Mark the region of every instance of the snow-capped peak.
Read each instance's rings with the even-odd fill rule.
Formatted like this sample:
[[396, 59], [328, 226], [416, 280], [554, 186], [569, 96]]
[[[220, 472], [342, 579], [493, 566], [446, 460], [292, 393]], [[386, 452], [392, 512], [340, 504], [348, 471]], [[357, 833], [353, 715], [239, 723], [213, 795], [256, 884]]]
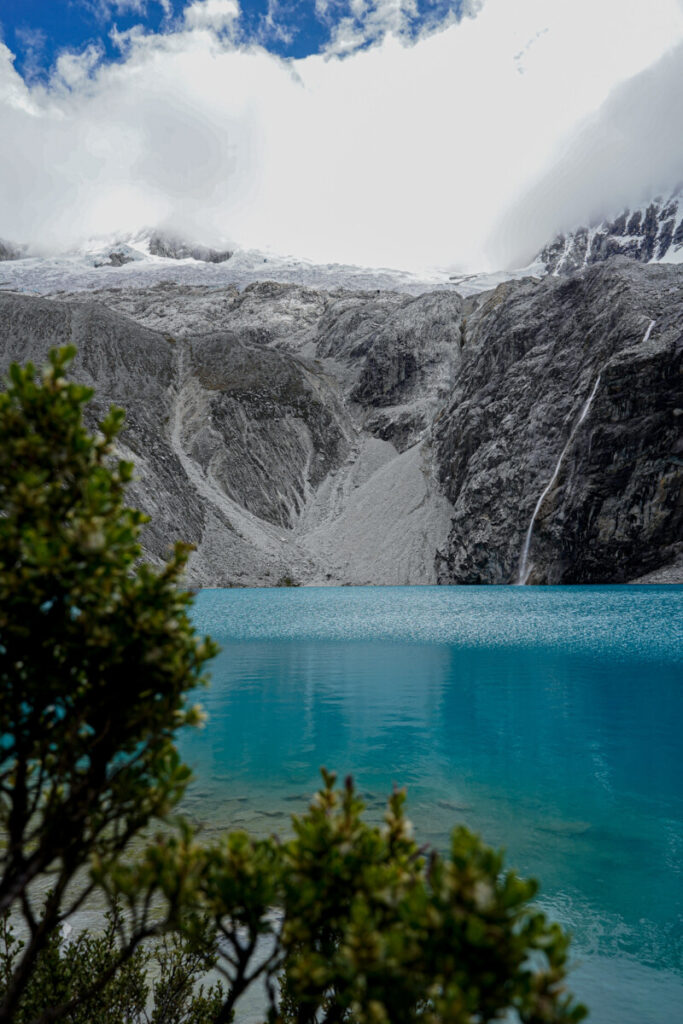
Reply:
[[623, 210], [615, 219], [607, 219], [592, 227], [582, 227], [558, 237], [541, 251], [538, 258], [545, 265], [547, 272], [556, 276], [567, 274], [615, 255], [622, 255], [641, 262], [683, 263], [683, 189], [679, 188], [667, 197], [658, 196], [650, 202], [639, 207]]

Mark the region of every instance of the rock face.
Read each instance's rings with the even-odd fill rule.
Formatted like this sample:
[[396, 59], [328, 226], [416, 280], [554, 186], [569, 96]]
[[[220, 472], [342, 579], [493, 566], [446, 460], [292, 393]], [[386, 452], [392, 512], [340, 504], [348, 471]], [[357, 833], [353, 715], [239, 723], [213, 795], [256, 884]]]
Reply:
[[612, 221], [605, 221], [592, 228], [582, 228], [557, 238], [540, 253], [538, 259], [546, 265], [547, 272], [556, 275], [566, 275], [584, 267], [620, 255], [642, 262], [683, 262], [683, 191], [679, 190], [667, 198], [658, 197], [640, 209], [626, 209]]
[[[262, 284], [220, 295], [213, 330], [192, 334], [192, 324], [206, 325], [204, 289], [178, 289], [169, 303], [167, 289], [117, 295], [122, 308], [135, 307], [136, 319], [110, 307], [83, 296], [51, 300], [0, 292], [0, 364], [4, 370], [13, 359], [43, 363], [51, 346], [71, 341], [79, 348], [73, 375], [96, 388], [92, 425], [112, 401], [127, 408], [127, 425], [121, 439], [121, 455], [134, 459], [138, 475], [130, 498], [153, 518], [143, 540], [149, 559], [159, 562], [177, 536], [196, 545], [188, 578], [197, 585], [272, 585], [285, 578], [304, 583], [419, 583], [436, 581], [435, 552], [447, 539], [451, 508], [437, 487], [430, 451], [417, 443], [405, 455], [363, 425], [375, 410], [351, 397], [375, 347], [374, 337], [366, 337], [369, 317], [360, 315], [356, 340], [344, 335], [350, 349], [331, 356], [337, 337], [323, 325], [367, 304], [375, 323], [389, 319], [398, 306], [426, 302], [395, 295], [327, 294], [287, 285]], [[392, 395], [399, 403], [408, 396], [423, 420], [449, 389], [432, 369], [440, 346], [449, 345], [446, 336], [430, 345], [392, 385]], [[382, 359], [392, 364], [391, 343], [382, 337]], [[183, 310], [184, 328], [173, 335], [162, 327], [179, 324], [179, 308]], [[461, 300], [444, 292], [440, 300], [458, 310]], [[393, 406], [384, 404], [389, 432]]]
[[170, 285], [43, 298], [0, 292], [0, 371], [13, 359], [43, 363], [50, 346], [72, 341], [79, 347], [74, 375], [97, 388], [93, 422], [114, 401], [129, 413], [120, 452], [135, 461], [138, 475], [130, 498], [153, 517], [143, 539], [149, 559], [159, 562], [177, 536], [195, 544], [189, 581], [198, 585], [273, 585], [286, 578], [303, 583], [504, 583], [517, 581], [529, 524], [533, 522], [524, 572], [530, 582], [598, 582], [679, 577], [683, 451], [680, 377], [683, 274], [680, 268], [647, 266], [619, 258], [570, 276], [511, 281], [467, 299], [449, 290], [413, 296], [389, 291], [326, 291], [269, 281], [244, 288]]
[[[573, 277], [502, 286], [475, 307], [468, 319], [462, 366], [452, 397], [433, 428], [441, 482], [454, 507], [453, 525], [439, 574], [441, 582], [508, 583], [527, 576], [530, 583], [624, 582], [671, 562], [683, 547], [683, 451], [681, 385], [683, 274], [675, 267], [642, 267], [623, 259], [599, 265]], [[525, 541], [540, 496], [526, 565], [521, 573]]]
[[224, 250], [216, 250], [206, 246], [188, 243], [178, 238], [155, 232], [151, 237], [149, 245], [149, 253], [153, 255], [177, 260], [191, 258], [200, 261], [212, 263], [221, 263], [227, 261], [233, 255], [232, 251]]
[[114, 250], [109, 253], [107, 261], [96, 261], [94, 266], [98, 268], [106, 266], [115, 267], [120, 267], [132, 262], [133, 262], [133, 257], [129, 256], [123, 251]]
[[0, 261], [12, 261], [21, 259], [25, 252], [24, 248], [0, 239]]

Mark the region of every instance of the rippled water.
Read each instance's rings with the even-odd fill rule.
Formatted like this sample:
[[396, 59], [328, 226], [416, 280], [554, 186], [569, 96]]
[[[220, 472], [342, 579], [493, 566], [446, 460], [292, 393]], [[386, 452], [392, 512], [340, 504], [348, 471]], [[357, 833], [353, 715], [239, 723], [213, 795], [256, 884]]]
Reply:
[[471, 588], [428, 587], [202, 591], [197, 597], [195, 624], [223, 644], [210, 688], [202, 697], [211, 719], [205, 731], [184, 737], [180, 747], [198, 775], [186, 808], [209, 829], [233, 825], [260, 832], [287, 831], [291, 813], [302, 811], [318, 782], [320, 764], [354, 776], [373, 818], [380, 818], [385, 796], [395, 781], [408, 787], [408, 810], [419, 836], [442, 848], [455, 821], [464, 821], [493, 845], [506, 847], [509, 864], [542, 880], [542, 904], [574, 932], [577, 965], [571, 986], [590, 1006], [595, 1024], [676, 1024], [683, 1019], [683, 587]]

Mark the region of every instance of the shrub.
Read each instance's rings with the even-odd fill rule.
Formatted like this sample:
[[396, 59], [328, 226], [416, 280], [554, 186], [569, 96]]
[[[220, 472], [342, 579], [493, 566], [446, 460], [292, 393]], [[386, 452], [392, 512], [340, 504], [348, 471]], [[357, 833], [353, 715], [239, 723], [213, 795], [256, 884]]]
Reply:
[[[350, 779], [340, 792], [331, 773], [287, 842], [230, 832], [207, 844], [180, 818], [171, 829], [168, 816], [184, 792], [190, 774], [174, 750], [174, 730], [199, 721], [199, 712], [187, 702], [215, 646], [195, 636], [187, 614], [191, 597], [178, 586], [188, 549], [179, 544], [166, 567], [157, 573], [140, 563], [142, 515], [123, 504], [133, 466], [113, 459], [113, 446], [124, 415], [113, 409], [92, 437], [83, 425], [83, 408], [92, 392], [64, 379], [72, 348], [54, 352], [40, 382], [33, 366], [11, 366], [8, 391], [0, 396], [0, 825], [4, 837], [0, 850], [0, 1020], [36, 1024], [52, 1020], [176, 1024], [228, 1024], [243, 993], [258, 980], [265, 982], [269, 1021], [288, 1024], [481, 1024], [514, 1010], [522, 1024], [570, 1024], [585, 1014], [564, 991], [569, 939], [530, 904], [537, 886], [504, 870], [502, 858], [465, 829], [456, 829], [446, 858], [417, 845], [405, 816], [403, 791], [391, 795], [383, 828], [367, 824]], [[112, 909], [103, 935], [85, 932], [63, 944], [60, 929], [96, 891]], [[198, 978], [214, 962], [230, 988], [193, 992]], [[158, 976], [150, 1009], [149, 968], [155, 961]], [[148, 828], [156, 821], [166, 828], [152, 840]], [[148, 944], [166, 934], [170, 945]]]
[[[220, 983], [206, 988], [201, 982], [207, 971], [215, 966], [215, 957], [209, 952], [190, 947], [176, 936], [139, 946], [127, 961], [119, 965], [119, 920], [117, 912], [107, 914], [106, 928], [99, 935], [85, 930], [69, 942], [54, 931], [37, 957], [31, 976], [12, 1017], [17, 1024], [29, 1024], [33, 1021], [50, 1019], [59, 1008], [69, 1003], [74, 1005], [58, 1016], [69, 1024], [204, 1024], [219, 1012], [225, 1000], [225, 993]], [[15, 935], [6, 915], [0, 923], [0, 996], [7, 989], [23, 950], [23, 943]], [[93, 991], [92, 980], [110, 975], [102, 986]]]
[[[75, 350], [53, 351], [40, 382], [32, 365], [11, 367], [8, 391], [0, 395], [0, 829], [5, 838], [0, 849], [0, 914], [20, 915], [27, 937], [4, 988], [0, 1019], [11, 1018], [36, 969], [37, 959], [66, 920], [81, 907], [95, 886], [86, 869], [94, 861], [111, 866], [151, 821], [165, 818], [183, 793], [190, 774], [173, 747], [175, 729], [199, 721], [198, 711], [187, 703], [188, 693], [201, 681], [203, 665], [216, 649], [212, 642], [196, 638], [187, 614], [190, 597], [177, 587], [189, 550], [180, 544], [163, 570], [157, 574], [141, 563], [138, 536], [146, 517], [124, 506], [125, 487], [132, 475], [132, 464], [113, 460], [113, 444], [124, 414], [113, 408], [94, 437], [83, 426], [83, 409], [91, 390], [65, 380], [64, 371]], [[123, 963], [146, 936], [158, 932], [164, 923], [139, 914], [120, 951]]]
[[198, 935], [195, 914], [212, 922], [217, 936], [218, 962], [231, 988], [217, 1022], [228, 1021], [240, 996], [257, 978], [263, 978], [270, 1002], [269, 1020], [290, 1024], [383, 1024], [466, 1024], [497, 1020], [513, 1009], [525, 1024], [578, 1022], [586, 1013], [565, 991], [569, 940], [560, 927], [531, 905], [538, 886], [503, 869], [503, 858], [463, 827], [454, 830], [447, 858], [418, 845], [404, 813], [405, 792], [397, 791], [390, 797], [383, 827], [367, 824], [350, 778], [340, 792], [333, 775], [323, 772], [324, 784], [305, 815], [293, 820], [295, 837], [286, 842], [250, 838], [245, 832], [231, 832], [212, 845], [196, 845], [191, 836], [166, 838], [147, 853], [147, 862], [120, 869], [114, 882], [123, 895], [144, 885], [154, 876], [183, 877], [188, 885], [183, 905], [192, 909], [179, 924], [190, 937]]

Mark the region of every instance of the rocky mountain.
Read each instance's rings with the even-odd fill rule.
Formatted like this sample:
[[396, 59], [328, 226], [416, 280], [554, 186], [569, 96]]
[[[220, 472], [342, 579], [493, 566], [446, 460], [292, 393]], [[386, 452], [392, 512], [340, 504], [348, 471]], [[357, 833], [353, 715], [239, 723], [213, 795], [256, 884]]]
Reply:
[[644, 263], [653, 262], [683, 263], [683, 190], [679, 189], [666, 198], [660, 197], [639, 208], [625, 209], [614, 220], [606, 220], [591, 228], [583, 227], [557, 238], [542, 250], [537, 259], [544, 264], [548, 273], [555, 275], [566, 275], [619, 254]]
[[[486, 290], [503, 280], [525, 276], [528, 272], [504, 272], [452, 278], [446, 270], [419, 274], [392, 269], [370, 268], [338, 264], [316, 264], [290, 256], [275, 255], [256, 250], [219, 251], [170, 239], [156, 234], [142, 233], [125, 237], [92, 240], [76, 250], [45, 256], [32, 255], [23, 248], [6, 243], [6, 251], [11, 255], [0, 268], [0, 289], [46, 295], [64, 292], [81, 292], [123, 288], [142, 291], [171, 282], [181, 286], [208, 285], [215, 289], [242, 288], [266, 280], [326, 290], [336, 289], [397, 291], [416, 296], [430, 290], [457, 291], [462, 294]], [[543, 264], [538, 264], [538, 272], [543, 274]]]
[[190, 258], [207, 263], [222, 263], [231, 258], [233, 252], [229, 250], [217, 250], [200, 244], [190, 243], [178, 237], [154, 231], [149, 241], [149, 251], [151, 255], [179, 260]]
[[22, 258], [25, 253], [25, 247], [19, 246], [7, 241], [0, 239], [0, 260], [1, 262], [18, 260]]
[[[174, 260], [192, 259], [199, 262], [218, 264], [226, 262], [233, 256], [233, 250], [219, 250], [197, 243], [192, 243], [176, 235], [158, 231], [155, 231], [126, 239], [119, 239], [109, 244], [102, 242], [97, 248], [94, 265], [99, 267], [106, 266], [118, 267], [149, 255]], [[26, 258], [28, 253], [28, 247], [0, 239], [0, 261], [18, 260]], [[83, 255], [89, 251], [87, 245]]]
[[[448, 538], [449, 503], [438, 491], [428, 451], [408, 441], [447, 396], [451, 384], [451, 321], [457, 317], [461, 299], [444, 293], [419, 299], [393, 294], [329, 293], [270, 283], [216, 294], [214, 290], [165, 288], [107, 296], [108, 306], [82, 295], [52, 300], [0, 292], [0, 363], [4, 370], [12, 359], [43, 361], [50, 346], [73, 340], [79, 352], [73, 374], [98, 389], [93, 421], [112, 402], [126, 406], [128, 418], [121, 451], [136, 462], [138, 476], [131, 498], [153, 517], [144, 539], [149, 558], [159, 561], [175, 536], [196, 544], [189, 579], [198, 585], [273, 584], [284, 578], [299, 582], [407, 583], [436, 582], [434, 552]], [[400, 338], [399, 312], [413, 301], [424, 311], [415, 318], [435, 335], [409, 363], [391, 347], [391, 337]], [[395, 409], [399, 447], [364, 428], [381, 406], [384, 432]], [[384, 365], [390, 386], [375, 382]], [[360, 404], [352, 394], [357, 387], [366, 395]]]
[[535, 583], [626, 582], [676, 560], [683, 549], [683, 392], [680, 387], [683, 350], [683, 272], [676, 266], [643, 266], [622, 257], [570, 276], [503, 285], [477, 303], [467, 318], [462, 361], [455, 389], [435, 423], [433, 433], [441, 484], [455, 511], [439, 575], [441, 582], [480, 583], [530, 582]]
[[133, 500], [153, 516], [144, 540], [149, 559], [159, 561], [176, 536], [195, 543], [189, 579], [197, 585], [273, 585], [279, 582], [375, 584], [553, 582], [619, 582], [654, 573], [681, 579], [683, 462], [681, 372], [683, 270], [618, 258], [571, 275], [510, 281], [467, 298], [453, 290], [426, 291], [416, 296], [389, 290], [327, 289], [266, 281], [240, 287], [161, 282], [145, 287], [111, 287], [44, 298], [0, 291], [0, 369], [13, 359], [43, 361], [50, 346], [73, 340], [80, 350], [73, 374], [96, 387], [96, 417], [112, 401], [129, 411], [121, 451], [137, 463]]

